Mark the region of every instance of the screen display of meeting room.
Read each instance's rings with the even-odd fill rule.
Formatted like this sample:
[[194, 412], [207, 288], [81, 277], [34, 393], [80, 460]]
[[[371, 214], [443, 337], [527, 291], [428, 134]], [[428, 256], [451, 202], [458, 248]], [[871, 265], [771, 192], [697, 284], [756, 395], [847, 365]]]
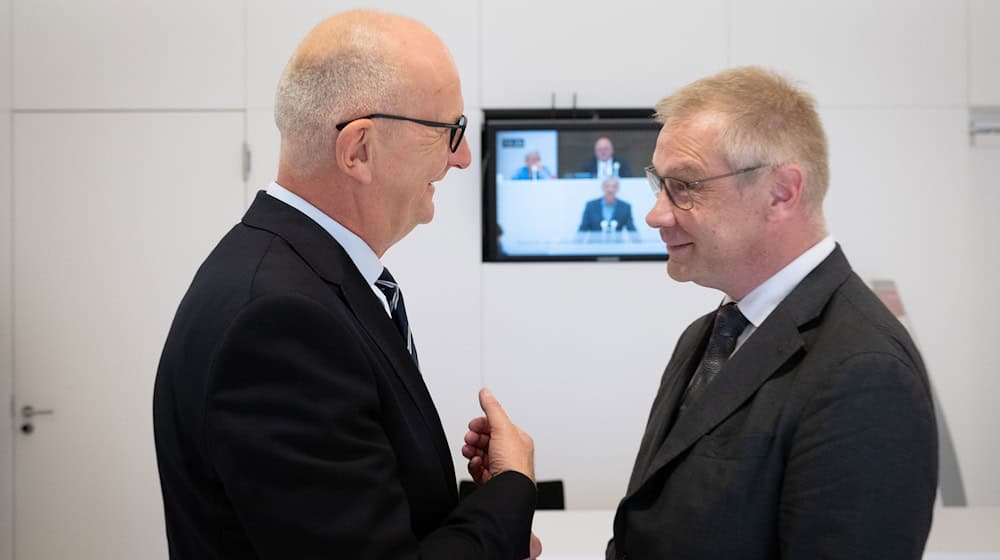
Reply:
[[484, 162], [483, 261], [662, 260], [666, 258], [665, 247], [657, 232], [645, 224], [645, 215], [656, 201], [643, 171], [655, 146], [658, 129], [650, 110], [617, 110], [537, 111], [486, 111], [483, 132]]

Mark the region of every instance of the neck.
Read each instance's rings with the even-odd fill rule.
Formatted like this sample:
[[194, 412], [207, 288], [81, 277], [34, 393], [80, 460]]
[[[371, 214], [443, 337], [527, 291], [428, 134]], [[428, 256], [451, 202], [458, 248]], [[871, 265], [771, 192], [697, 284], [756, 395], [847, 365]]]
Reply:
[[776, 274], [826, 237], [827, 233], [824, 224], [814, 224], [808, 228], [798, 229], [781, 233], [771, 233], [768, 238], [777, 241], [763, 248], [754, 256], [748, 256], [745, 266], [746, 273], [733, 275], [741, 280], [737, 284], [722, 290], [732, 299], [738, 301]]
[[363, 240], [380, 259], [391, 245], [386, 235], [380, 235], [377, 226], [380, 222], [369, 207], [357, 194], [365, 189], [357, 189], [337, 178], [334, 174], [298, 174], [281, 167], [275, 182], [305, 200], [309, 203]]

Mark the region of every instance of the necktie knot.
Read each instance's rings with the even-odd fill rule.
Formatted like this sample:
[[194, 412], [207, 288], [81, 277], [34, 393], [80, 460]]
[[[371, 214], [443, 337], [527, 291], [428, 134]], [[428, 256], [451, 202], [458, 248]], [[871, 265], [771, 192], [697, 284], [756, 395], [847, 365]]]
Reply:
[[400, 292], [399, 287], [394, 278], [386, 267], [382, 272], [375, 284], [385, 296], [389, 304], [390, 310], [393, 313], [399, 302]]
[[731, 338], [737, 338], [743, 331], [748, 326], [749, 322], [739, 309], [735, 302], [730, 302], [719, 309], [716, 316], [714, 330], [720, 336]]
[[391, 318], [404, 340], [408, 351], [415, 363], [419, 365], [417, 354], [409, 324], [401, 291], [398, 284], [386, 267], [375, 282], [375, 286], [384, 294], [389, 307]]

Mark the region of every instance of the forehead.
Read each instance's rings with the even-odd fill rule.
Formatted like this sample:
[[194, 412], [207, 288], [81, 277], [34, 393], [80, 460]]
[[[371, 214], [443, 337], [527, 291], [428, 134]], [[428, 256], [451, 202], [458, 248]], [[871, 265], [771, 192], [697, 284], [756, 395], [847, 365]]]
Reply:
[[717, 160], [721, 159], [716, 146], [719, 130], [719, 123], [716, 118], [700, 117], [673, 123], [668, 123], [662, 127], [658, 136], [652, 162], [658, 172], [667, 174], [681, 170], [696, 170], [701, 171], [707, 169]]
[[434, 35], [421, 29], [406, 41], [401, 41], [397, 46], [402, 68], [405, 75], [409, 90], [408, 98], [418, 103], [436, 105], [447, 107], [449, 112], [457, 111], [461, 114], [463, 102], [459, 74], [452, 58], [444, 44]]

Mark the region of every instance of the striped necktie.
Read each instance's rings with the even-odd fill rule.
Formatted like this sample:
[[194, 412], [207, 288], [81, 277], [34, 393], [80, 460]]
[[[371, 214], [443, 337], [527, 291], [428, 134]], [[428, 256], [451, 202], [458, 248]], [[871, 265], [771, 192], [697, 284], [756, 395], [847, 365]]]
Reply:
[[407, 350], [411, 356], [415, 364], [419, 367], [419, 363], [417, 353], [407, 317], [402, 294], [399, 286], [387, 268], [384, 268], [382, 273], [374, 285], [379, 288], [385, 296], [388, 303], [392, 319], [406, 343]]

